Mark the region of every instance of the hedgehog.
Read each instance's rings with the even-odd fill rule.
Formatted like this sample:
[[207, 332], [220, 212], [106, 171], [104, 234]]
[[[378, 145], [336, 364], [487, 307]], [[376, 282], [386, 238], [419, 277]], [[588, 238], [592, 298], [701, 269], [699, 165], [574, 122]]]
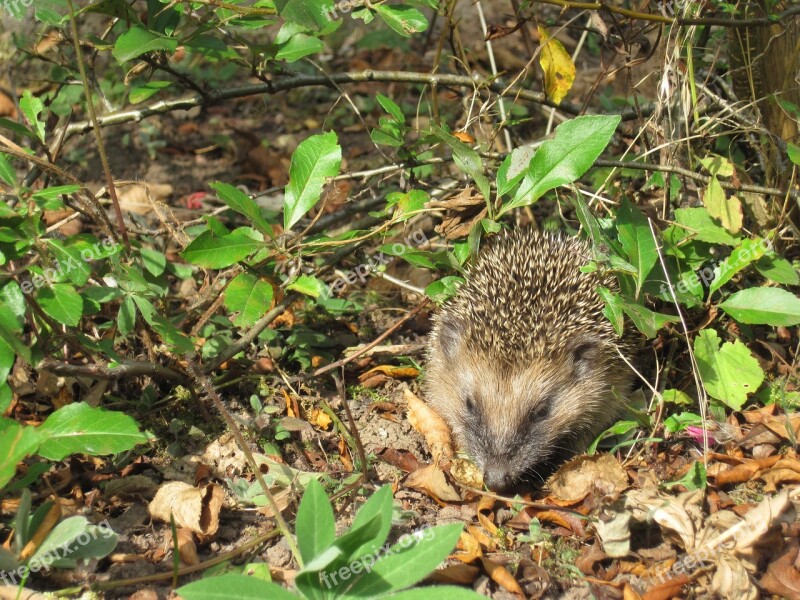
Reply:
[[541, 481], [567, 459], [585, 450], [590, 442], [622, 414], [632, 383], [632, 372], [627, 363], [631, 352], [629, 332], [620, 338], [604, 315], [604, 303], [596, 291], [599, 285], [616, 290], [614, 278], [605, 272], [580, 272], [593, 256], [589, 245], [577, 238], [523, 228], [499, 234], [482, 249], [456, 294], [435, 315], [427, 346], [427, 367], [423, 390], [430, 406], [449, 424], [457, 444], [467, 452], [482, 472], [485, 485], [496, 491], [507, 491]]

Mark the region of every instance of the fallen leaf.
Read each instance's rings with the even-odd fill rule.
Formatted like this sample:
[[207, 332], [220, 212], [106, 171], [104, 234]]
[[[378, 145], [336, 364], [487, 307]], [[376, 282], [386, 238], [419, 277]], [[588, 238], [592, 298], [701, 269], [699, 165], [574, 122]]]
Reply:
[[510, 592], [524, 598], [524, 594], [518, 583], [511, 574], [505, 567], [494, 561], [483, 557], [481, 561], [485, 570], [491, 579]]
[[379, 365], [358, 376], [360, 383], [377, 373], [382, 373], [392, 378], [415, 378], [419, 376], [419, 372], [416, 368], [410, 367], [405, 367], [389, 365]]
[[798, 568], [799, 548], [796, 540], [793, 544], [787, 545], [777, 558], [769, 564], [764, 575], [760, 581], [761, 587], [768, 593], [788, 598], [800, 598], [800, 572]]
[[619, 494], [628, 487], [628, 479], [627, 474], [617, 460], [611, 454], [600, 454], [591, 456], [579, 456], [564, 464], [547, 482], [552, 494], [558, 498], [574, 503], [580, 501], [592, 491], [597, 490], [603, 495]]
[[414, 394], [406, 388], [404, 394], [408, 409], [408, 420], [412, 427], [422, 434], [430, 450], [435, 464], [437, 464], [443, 459], [453, 457], [453, 452], [449, 428], [439, 415], [431, 409]]
[[191, 530], [185, 528], [181, 528], [176, 531], [177, 543], [177, 548], [180, 560], [184, 565], [191, 566], [199, 564], [200, 561], [198, 556], [193, 534]]
[[444, 473], [440, 470], [436, 464], [431, 464], [418, 469], [408, 475], [405, 482], [407, 486], [423, 492], [439, 500], [450, 502], [458, 502], [462, 500], [458, 493], [446, 480]]
[[169, 523], [171, 514], [174, 518], [176, 526], [186, 528], [201, 535], [213, 535], [217, 531], [219, 524], [219, 514], [224, 498], [224, 492], [221, 487], [213, 483], [202, 487], [195, 487], [180, 481], [164, 484], [158, 491], [148, 507], [151, 517]]

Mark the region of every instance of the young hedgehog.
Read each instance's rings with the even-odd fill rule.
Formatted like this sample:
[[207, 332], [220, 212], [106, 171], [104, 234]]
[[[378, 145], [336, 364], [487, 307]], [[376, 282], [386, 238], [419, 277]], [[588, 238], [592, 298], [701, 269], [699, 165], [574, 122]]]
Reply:
[[618, 337], [603, 313], [604, 303], [595, 290], [600, 285], [615, 289], [612, 277], [578, 270], [591, 259], [590, 247], [579, 239], [522, 229], [499, 235], [480, 253], [461, 288], [433, 319], [434, 326], [428, 342], [428, 362], [425, 391], [429, 403], [449, 424], [456, 439], [483, 472], [484, 483], [493, 490], [504, 491], [537, 477], [540, 481], [569, 456], [585, 450], [590, 442], [619, 417], [631, 384], [631, 372], [616, 350], [629, 355], [628, 343]]

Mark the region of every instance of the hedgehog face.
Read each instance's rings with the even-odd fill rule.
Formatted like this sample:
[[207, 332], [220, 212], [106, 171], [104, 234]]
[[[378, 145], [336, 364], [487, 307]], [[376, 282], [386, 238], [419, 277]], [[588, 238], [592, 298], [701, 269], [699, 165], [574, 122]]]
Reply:
[[542, 482], [564, 460], [579, 451], [617, 416], [609, 383], [609, 353], [614, 350], [587, 336], [573, 339], [561, 351], [549, 356], [536, 356], [522, 364], [479, 353], [455, 328], [440, 324], [436, 343], [440, 350], [429, 363], [427, 396], [432, 405], [448, 422], [456, 439], [483, 472], [485, 484], [491, 489], [502, 491], [530, 482]]

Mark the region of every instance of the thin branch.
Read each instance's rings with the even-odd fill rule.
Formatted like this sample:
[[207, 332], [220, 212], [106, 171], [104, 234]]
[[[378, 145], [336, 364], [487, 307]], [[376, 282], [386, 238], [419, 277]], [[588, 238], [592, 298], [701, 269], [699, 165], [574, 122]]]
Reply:
[[[130, 122], [137, 122], [152, 116], [221, 102], [230, 99], [263, 94], [272, 94], [292, 89], [315, 86], [330, 87], [334, 84], [373, 82], [392, 82], [415, 83], [436, 86], [444, 86], [486, 89], [503, 96], [513, 97], [557, 108], [569, 114], [578, 115], [581, 111], [580, 107], [566, 103], [556, 104], [547, 99], [545, 94], [520, 87], [507, 88], [500, 79], [476, 79], [469, 76], [400, 71], [382, 71], [367, 70], [358, 72], [339, 73], [330, 75], [299, 75], [258, 84], [211, 90], [204, 95], [194, 94], [170, 100], [160, 101], [138, 109], [124, 110], [98, 117], [98, 126], [103, 127]], [[87, 132], [91, 127], [90, 121], [81, 121], [70, 124], [67, 129], [67, 137]], [[627, 109], [621, 112], [623, 120], [631, 120], [639, 117], [634, 111]]]
[[[639, 12], [632, 10], [610, 6], [604, 2], [577, 2], [569, 0], [534, 0], [539, 3], [559, 6], [565, 9], [571, 9], [605, 11], [632, 19], [655, 22], [678, 26], [719, 26], [731, 28], [765, 27], [781, 23], [794, 16], [800, 14], [800, 5], [795, 5], [771, 17], [745, 19], [705, 18], [688, 18], [676, 17]], [[670, 5], [670, 2], [665, 2], [664, 5]]]
[[127, 251], [130, 252], [131, 247], [117, 195], [104, 142], [97, 121], [97, 117], [92, 98], [92, 93], [83, 59], [72, 0], [67, 0], [69, 10], [73, 45], [76, 53], [76, 58], [83, 86], [87, 109], [95, 136], [98, 151], [101, 161], [107, 184], [109, 195], [111, 199], [121, 236]]
[[[673, 173], [704, 183], [710, 183], [711, 177], [681, 167], [634, 161], [623, 161], [603, 159], [597, 159], [594, 164], [600, 166]], [[748, 184], [737, 185], [723, 181], [717, 181], [722, 188], [734, 192], [748, 192], [781, 197], [788, 195], [800, 200], [800, 191], [794, 190], [787, 190]]]
[[353, 360], [379, 344], [406, 322], [412, 318], [424, 308], [428, 304], [429, 300], [427, 298], [418, 305], [370, 343], [343, 359], [317, 369], [311, 376], [317, 377], [347, 364]]
[[117, 380], [128, 377], [147, 376], [157, 380], [174, 381], [181, 384], [187, 384], [189, 380], [186, 375], [167, 367], [155, 363], [126, 360], [117, 363], [112, 367], [109, 363], [79, 364], [64, 363], [51, 358], [47, 358], [38, 363], [37, 370], [50, 372], [57, 375], [66, 376], [78, 376], [89, 377], [102, 380]]

